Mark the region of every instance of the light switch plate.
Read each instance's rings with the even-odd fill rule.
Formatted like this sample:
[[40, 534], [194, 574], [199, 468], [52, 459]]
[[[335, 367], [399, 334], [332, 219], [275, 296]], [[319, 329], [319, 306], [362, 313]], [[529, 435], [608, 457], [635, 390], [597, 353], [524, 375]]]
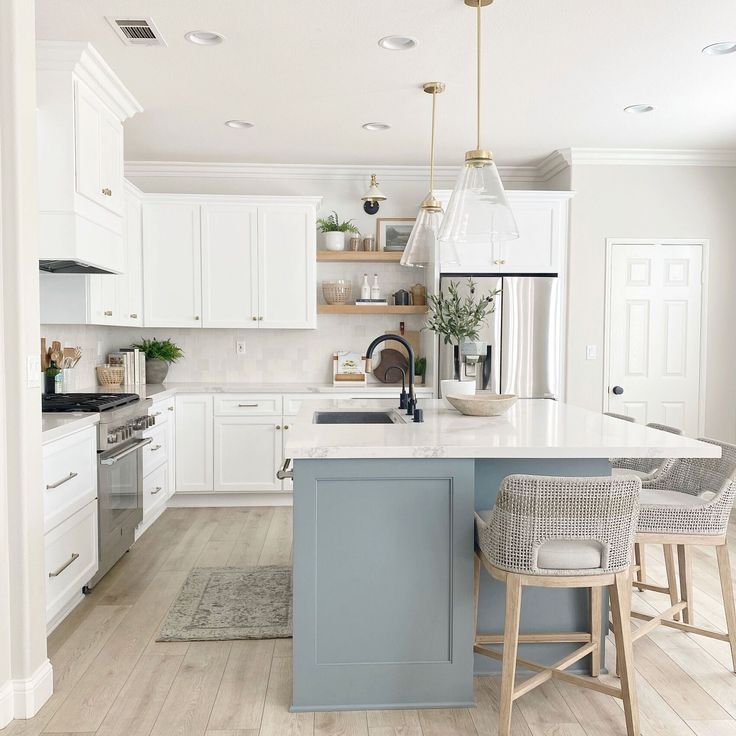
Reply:
[[27, 388], [41, 388], [41, 368], [40, 357], [32, 355], [27, 357]]
[[246, 345], [245, 341], [237, 341], [236, 344], [236, 351], [237, 355], [245, 355], [246, 353]]
[[597, 360], [597, 345], [586, 345], [586, 360]]

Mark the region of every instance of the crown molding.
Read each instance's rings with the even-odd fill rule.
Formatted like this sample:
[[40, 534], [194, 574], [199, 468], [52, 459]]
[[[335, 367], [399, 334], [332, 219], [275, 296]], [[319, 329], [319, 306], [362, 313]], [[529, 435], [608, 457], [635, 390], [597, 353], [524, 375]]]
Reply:
[[557, 152], [564, 156], [571, 166], [578, 165], [648, 165], [671, 166], [708, 166], [731, 167], [736, 166], [736, 150], [684, 149], [642, 149], [620, 148], [570, 148]]
[[[218, 179], [227, 178], [244, 178], [262, 180], [294, 180], [369, 181], [371, 174], [377, 173], [380, 181], [429, 182], [429, 166], [363, 165], [215, 163], [205, 162], [125, 161], [125, 176], [131, 178], [165, 178], [174, 177]], [[536, 166], [498, 166], [503, 181], [539, 183]], [[460, 170], [460, 166], [435, 166], [435, 182], [454, 183]]]

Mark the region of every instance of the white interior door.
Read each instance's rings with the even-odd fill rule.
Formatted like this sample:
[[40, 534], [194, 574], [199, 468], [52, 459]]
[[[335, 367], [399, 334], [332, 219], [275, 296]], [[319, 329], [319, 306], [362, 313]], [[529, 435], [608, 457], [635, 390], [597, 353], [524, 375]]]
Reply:
[[688, 435], [698, 435], [701, 394], [701, 322], [703, 298], [703, 244], [681, 244], [655, 243], [619, 244], [614, 242], [609, 245], [607, 373], [606, 409], [632, 416], [639, 422], [659, 422], [680, 428]]

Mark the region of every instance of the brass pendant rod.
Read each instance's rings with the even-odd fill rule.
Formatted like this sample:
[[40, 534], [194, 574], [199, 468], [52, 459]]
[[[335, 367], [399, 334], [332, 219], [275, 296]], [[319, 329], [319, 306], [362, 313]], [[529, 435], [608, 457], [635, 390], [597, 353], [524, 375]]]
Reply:
[[481, 42], [482, 38], [481, 31], [481, 15], [482, 5], [480, 0], [478, 0], [477, 5], [477, 143], [476, 148], [480, 150], [481, 124]]
[[434, 174], [435, 152], [435, 129], [436, 107], [437, 91], [432, 91], [432, 114], [431, 137], [430, 171], [430, 195], [434, 196]]

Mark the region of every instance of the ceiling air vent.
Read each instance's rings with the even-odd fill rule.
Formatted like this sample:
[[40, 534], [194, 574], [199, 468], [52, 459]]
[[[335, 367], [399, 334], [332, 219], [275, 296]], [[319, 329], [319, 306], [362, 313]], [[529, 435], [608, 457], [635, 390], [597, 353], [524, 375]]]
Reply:
[[125, 19], [107, 17], [107, 20], [117, 34], [126, 45], [167, 46], [156, 26], [151, 18]]

